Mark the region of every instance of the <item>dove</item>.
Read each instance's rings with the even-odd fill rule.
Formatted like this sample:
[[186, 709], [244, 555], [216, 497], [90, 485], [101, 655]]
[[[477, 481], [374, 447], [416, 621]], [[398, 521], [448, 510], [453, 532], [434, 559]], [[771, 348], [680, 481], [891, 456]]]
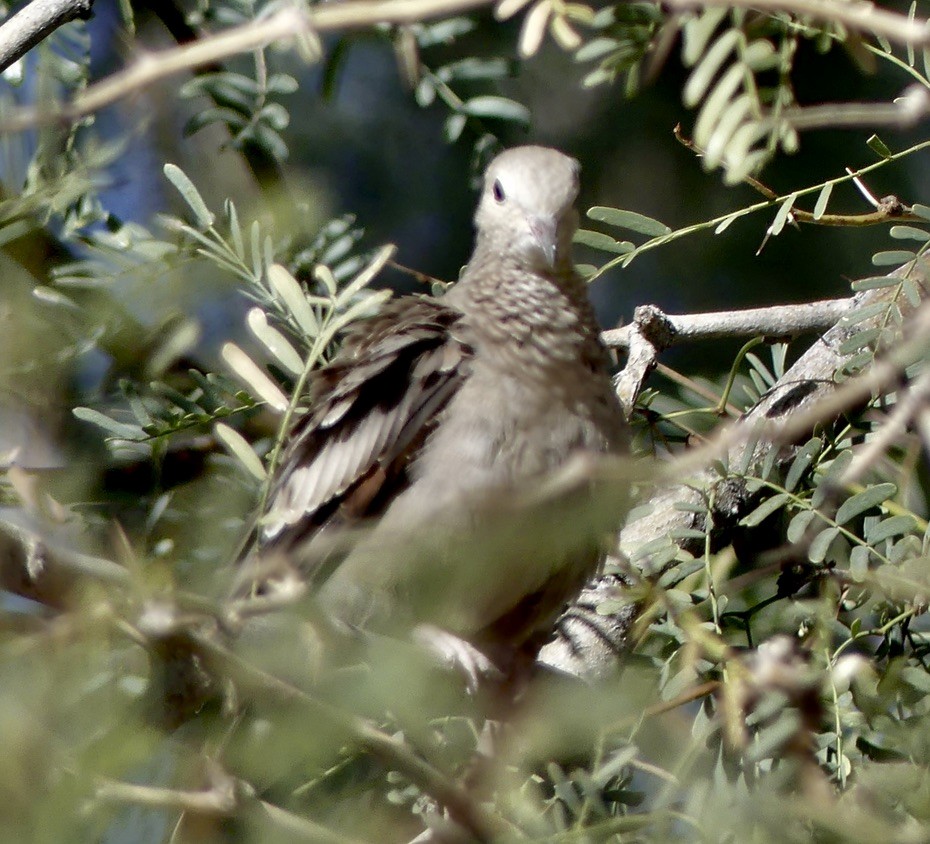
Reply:
[[[570, 496], [526, 504], [575, 458], [627, 453], [627, 425], [611, 382], [610, 363], [583, 281], [573, 268], [570, 248], [578, 223], [579, 162], [551, 148], [524, 145], [502, 152], [488, 165], [475, 217], [476, 237], [473, 253], [458, 282], [442, 297], [408, 296], [392, 300], [378, 314], [356, 326], [333, 361], [315, 372], [309, 390], [309, 409], [294, 427], [272, 487], [257, 543], [259, 556], [282, 555], [307, 574], [322, 609], [339, 622], [355, 629], [394, 633], [431, 629], [466, 642], [500, 666], [518, 654], [533, 656], [551, 632], [558, 614], [597, 569], [604, 533], [617, 527], [620, 514], [612, 504], [605, 520], [590, 486], [583, 483]], [[321, 553], [320, 538], [354, 526], [362, 527], [349, 550]], [[576, 530], [591, 508], [599, 513], [596, 525]]]

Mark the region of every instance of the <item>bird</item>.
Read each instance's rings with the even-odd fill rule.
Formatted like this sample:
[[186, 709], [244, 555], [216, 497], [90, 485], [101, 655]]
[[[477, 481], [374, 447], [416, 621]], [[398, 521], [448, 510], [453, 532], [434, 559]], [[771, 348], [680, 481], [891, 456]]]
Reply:
[[[390, 301], [379, 313], [355, 326], [332, 361], [313, 373], [307, 411], [294, 427], [270, 490], [269, 505], [258, 530], [257, 557], [292, 559], [312, 584], [320, 608], [351, 630], [399, 633], [430, 631], [432, 642], [459, 641], [505, 671], [518, 657], [531, 660], [549, 635], [560, 612], [598, 567], [604, 534], [620, 518], [614, 507], [599, 511], [590, 488], [534, 506], [525, 503], [577, 456], [626, 455], [629, 429], [611, 381], [611, 366], [584, 283], [571, 263], [580, 170], [577, 160], [546, 146], [521, 146], [501, 152], [487, 167], [474, 219], [476, 231], [473, 253], [457, 282], [441, 297], [407, 295]], [[323, 539], [360, 525], [348, 550], [332, 551]], [[575, 523], [593, 510], [599, 513], [592, 529], [577, 531]]]

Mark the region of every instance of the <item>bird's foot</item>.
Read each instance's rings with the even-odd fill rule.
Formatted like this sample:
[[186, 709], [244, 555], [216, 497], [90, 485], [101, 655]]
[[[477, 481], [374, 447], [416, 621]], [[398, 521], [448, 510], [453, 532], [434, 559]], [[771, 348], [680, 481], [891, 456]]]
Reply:
[[504, 673], [479, 649], [467, 641], [439, 627], [428, 624], [420, 624], [413, 631], [414, 641], [438, 657], [443, 667], [452, 670], [457, 670], [463, 674], [468, 692], [473, 695], [485, 684], [489, 682], [500, 683], [505, 677]]

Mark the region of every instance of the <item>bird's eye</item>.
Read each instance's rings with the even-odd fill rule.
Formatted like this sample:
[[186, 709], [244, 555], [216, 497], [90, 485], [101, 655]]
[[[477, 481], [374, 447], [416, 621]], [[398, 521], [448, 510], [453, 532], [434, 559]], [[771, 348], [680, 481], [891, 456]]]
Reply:
[[505, 200], [505, 193], [500, 181], [501, 180], [496, 180], [493, 184], [492, 189], [493, 196], [496, 202], [501, 203]]

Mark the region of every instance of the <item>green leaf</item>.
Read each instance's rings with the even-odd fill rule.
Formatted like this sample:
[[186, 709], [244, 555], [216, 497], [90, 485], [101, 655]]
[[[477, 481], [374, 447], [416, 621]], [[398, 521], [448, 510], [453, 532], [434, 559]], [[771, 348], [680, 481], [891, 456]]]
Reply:
[[369, 291], [331, 321], [329, 328], [332, 332], [337, 332], [357, 319], [376, 313], [392, 294], [390, 289], [375, 291]]
[[915, 309], [919, 307], [923, 300], [923, 288], [918, 285], [913, 279], [909, 278], [901, 279], [901, 286], [907, 300], [911, 307]]
[[596, 220], [616, 227], [628, 229], [652, 237], [670, 234], [672, 230], [664, 224], [654, 219], [635, 212], [605, 206], [594, 206], [588, 210], [587, 215], [590, 219]]
[[268, 267], [267, 274], [269, 285], [281, 298], [289, 312], [299, 327], [308, 338], [315, 338], [319, 333], [320, 329], [319, 322], [301, 286], [284, 266], [277, 264], [273, 264]]
[[777, 236], [784, 228], [797, 197], [796, 192], [788, 196], [782, 203], [778, 210], [772, 223], [769, 228], [769, 231], [772, 236]]
[[396, 252], [396, 246], [389, 244], [379, 249], [365, 268], [361, 270], [355, 278], [345, 286], [339, 294], [339, 301], [341, 302], [349, 300], [374, 280], [374, 279]]
[[906, 666], [901, 671], [900, 675], [901, 680], [924, 695], [930, 694], [930, 674], [926, 669], [913, 666]]
[[281, 390], [249, 356], [234, 344], [228, 342], [222, 346], [221, 355], [233, 373], [249, 388], [275, 410], [282, 413], [287, 410], [288, 400]]
[[425, 108], [432, 104], [436, 96], [436, 90], [434, 82], [428, 77], [422, 77], [415, 88], [414, 97], [416, 102], [421, 108]]
[[872, 364], [874, 360], [874, 352], [869, 348], [859, 352], [843, 362], [842, 366], [838, 368], [835, 376], [837, 381], [841, 382], [845, 379], [861, 372]]
[[729, 55], [734, 52], [739, 44], [746, 41], [742, 31], [736, 28], [731, 28], [718, 37], [711, 47], [706, 52], [692, 72], [683, 89], [682, 98], [685, 105], [690, 108], [696, 106], [704, 97], [708, 88]]
[[852, 550], [850, 554], [850, 573], [855, 581], [860, 582], [864, 579], [868, 571], [868, 567], [870, 555], [870, 550], [868, 546], [860, 545], [856, 545]]
[[844, 524], [864, 512], [879, 505], [894, 495], [898, 489], [895, 484], [887, 482], [878, 484], [863, 491], [846, 500], [840, 507], [836, 513], [835, 520], [838, 524]]
[[754, 527], [758, 525], [768, 517], [783, 507], [792, 497], [786, 493], [778, 493], [762, 503], [746, 516], [740, 520], [739, 524], [746, 527]]
[[628, 241], [618, 241], [605, 234], [594, 231], [579, 229], [575, 234], [573, 242], [600, 250], [610, 252], [617, 254], [625, 254], [631, 251], [635, 248], [634, 244]]
[[877, 340], [881, 332], [881, 327], [871, 327], [856, 332], [841, 343], [838, 350], [841, 355], [851, 355], [870, 345]]
[[891, 150], [887, 146], [876, 134], [872, 134], [866, 141], [868, 147], [883, 159], [889, 159], [893, 157]]
[[214, 221], [214, 215], [209, 210], [203, 199], [192, 182], [180, 168], [170, 162], [164, 165], [164, 174], [179, 192], [194, 214], [199, 226], [205, 229], [210, 228]]
[[861, 291], [891, 287], [897, 285], [901, 280], [894, 276], [880, 276], [856, 280], [852, 282], [851, 286], [852, 290], [859, 292]]
[[264, 122], [269, 126], [276, 131], [282, 131], [289, 125], [290, 119], [290, 114], [280, 103], [269, 103], [260, 110], [256, 117]]
[[685, 66], [690, 66], [697, 62], [703, 53], [708, 42], [719, 25], [728, 14], [728, 10], [722, 6], [705, 10], [696, 18], [689, 20], [683, 28], [683, 39], [684, 43], [682, 60]]
[[761, 728], [755, 736], [753, 741], [746, 751], [747, 757], [755, 762], [784, 755], [783, 749], [786, 744], [801, 732], [802, 726], [801, 717], [795, 709], [784, 709], [774, 722]]
[[224, 423], [217, 423], [214, 427], [214, 432], [217, 438], [254, 478], [262, 483], [266, 478], [266, 472], [260, 459], [248, 442], [236, 431]]
[[714, 234], [717, 235], [723, 233], [734, 221], [740, 217], [745, 216], [748, 212], [741, 210], [730, 215], [725, 218], [718, 224], [714, 230]]
[[930, 221], [930, 206], [919, 203], [916, 203], [911, 206], [911, 211], [916, 215], [926, 220]]
[[268, 323], [267, 316], [261, 308], [255, 307], [248, 312], [247, 321], [251, 330], [254, 335], [287, 371], [296, 376], [300, 375], [304, 368], [303, 361], [294, 348], [282, 334]]
[[777, 67], [780, 59], [777, 51], [772, 43], [766, 39], [758, 38], [750, 43], [741, 56], [743, 63], [757, 73]]
[[654, 538], [644, 543], [631, 552], [630, 557], [631, 561], [636, 561], [653, 555], [661, 551], [672, 549], [677, 553], [678, 548], [665, 534]]
[[713, 169], [719, 166], [724, 157], [730, 154], [728, 146], [742, 126], [752, 119], [757, 100], [745, 92], [734, 97], [725, 107], [712, 131], [705, 150], [704, 165], [706, 169]]
[[907, 534], [915, 530], [917, 523], [915, 517], [909, 514], [903, 514], [881, 520], [866, 532], [866, 540], [871, 544], [875, 545], [892, 537]]
[[717, 82], [711, 94], [705, 99], [695, 124], [693, 133], [695, 143], [706, 148], [724, 112], [742, 89], [745, 78], [745, 68], [739, 63], [735, 63], [728, 68]]
[[425, 48], [438, 45], [451, 43], [457, 38], [475, 29], [475, 22], [467, 17], [460, 16], [445, 19], [424, 28], [417, 38], [420, 47]]
[[844, 327], [851, 327], [862, 323], [888, 311], [888, 303], [885, 301], [877, 301], [856, 309], [854, 311], [843, 316], [840, 323]]
[[39, 285], [32, 290], [32, 294], [35, 298], [43, 303], [63, 308], [83, 314], [82, 308], [72, 299], [54, 288], [43, 285]]
[[830, 546], [839, 533], [839, 528], [835, 527], [828, 527], [816, 536], [811, 543], [808, 549], [808, 559], [814, 563], [819, 563], [824, 561]]
[[267, 93], [278, 95], [286, 95], [294, 93], [299, 89], [299, 84], [295, 77], [285, 73], [278, 72], [271, 75], [268, 80], [266, 87]]
[[435, 76], [446, 83], [456, 80], [486, 80], [503, 78], [511, 74], [513, 67], [511, 62], [503, 58], [483, 58], [471, 57], [443, 66], [435, 71]]
[[903, 225], [896, 225], [891, 227], [890, 232], [891, 237], [898, 239], [905, 239], [914, 240], [922, 243], [930, 239], [930, 233], [926, 230], [911, 226]]
[[245, 247], [241, 227], [239, 223], [238, 214], [235, 204], [231, 200], [227, 199], [225, 205], [226, 214], [229, 222], [229, 228], [234, 250], [238, 258], [245, 263]]
[[72, 411], [73, 415], [80, 420], [96, 425], [119, 439], [134, 441], [146, 439], [146, 435], [142, 428], [138, 425], [119, 422], [94, 409], [86, 407], [75, 407]]
[[491, 118], [516, 122], [526, 125], [530, 122], [530, 112], [527, 107], [511, 99], [499, 96], [485, 95], [472, 98], [464, 103], [461, 107], [462, 113], [472, 116], [483, 118]]
[[581, 46], [576, 52], [574, 56], [575, 61], [581, 63], [595, 60], [618, 50], [620, 43], [615, 38], [602, 37], [592, 39]]
[[769, 448], [765, 454], [762, 464], [759, 470], [759, 474], [761, 478], [766, 479], [770, 478], [774, 470], [776, 461], [779, 455], [779, 449], [775, 448]]
[[255, 142], [277, 161], [283, 161], [289, 156], [289, 151], [286, 144], [278, 133], [265, 123], [253, 123]]
[[811, 523], [816, 516], [815, 512], [811, 510], [801, 510], [790, 520], [786, 533], [786, 537], [790, 543], [796, 543], [802, 539]]
[[905, 250], [892, 250], [890, 251], [884, 251], [877, 253], [872, 256], [872, 264], [876, 266], [897, 266], [914, 260], [916, 256], [914, 252]]
[[805, 444], [798, 452], [787, 474], [785, 482], [785, 488], [789, 491], [793, 491], [800, 479], [810, 466], [813, 460], [820, 452], [823, 446], [823, 442], [820, 438], [814, 437]]
[[813, 212], [813, 219], [820, 220], [825, 212], [832, 193], [834, 182], [827, 182], [821, 190], [816, 201]]

